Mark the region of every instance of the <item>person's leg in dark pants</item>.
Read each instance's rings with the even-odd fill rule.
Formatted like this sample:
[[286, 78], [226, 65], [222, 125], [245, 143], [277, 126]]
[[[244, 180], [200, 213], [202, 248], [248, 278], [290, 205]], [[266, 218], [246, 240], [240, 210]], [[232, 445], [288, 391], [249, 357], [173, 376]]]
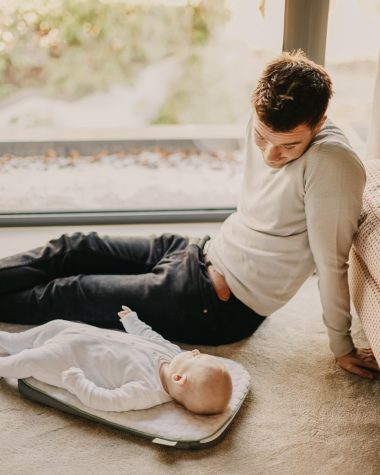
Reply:
[[182, 237], [173, 235], [165, 235], [153, 238], [133, 237], [100, 237], [97, 233], [93, 232], [88, 234], [76, 233], [69, 235], [65, 234], [58, 238], [50, 241], [44, 246], [0, 260], [0, 295], [21, 290], [29, 289], [37, 285], [45, 284], [59, 277], [67, 277], [82, 274], [88, 275], [95, 274], [141, 274], [149, 271], [173, 247], [184, 247], [187, 243]]
[[100, 238], [95, 232], [88, 235], [78, 233], [48, 242], [47, 246], [0, 261], [0, 320], [17, 323], [40, 324], [56, 318], [81, 321], [103, 327], [122, 328], [116, 314], [123, 303], [138, 312], [140, 318], [168, 339], [197, 344], [220, 344], [244, 338], [254, 332], [251, 320], [237, 315], [225, 315], [217, 310], [213, 301], [215, 296], [202, 260], [200, 247], [181, 236], [167, 235], [151, 238]]
[[130, 303], [144, 300], [149, 287], [157, 287], [161, 283], [159, 268], [154, 275], [153, 270], [162, 259], [164, 263], [172, 253], [179, 252], [187, 246], [188, 239], [180, 236], [167, 234], [157, 237], [148, 238], [130, 237], [99, 237], [97, 233], [76, 233], [72, 235], [63, 235], [59, 238], [48, 242], [46, 246], [0, 260], [0, 318], [4, 321], [35, 324], [57, 318], [86, 320], [93, 323], [104, 323], [110, 320], [110, 312], [115, 313], [122, 303]]

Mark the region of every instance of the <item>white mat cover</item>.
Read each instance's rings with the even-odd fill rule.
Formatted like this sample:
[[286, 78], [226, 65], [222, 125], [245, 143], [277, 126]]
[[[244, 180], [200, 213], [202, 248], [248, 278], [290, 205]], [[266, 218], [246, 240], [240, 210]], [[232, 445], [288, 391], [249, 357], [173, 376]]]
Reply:
[[81, 403], [77, 397], [62, 389], [43, 383], [32, 378], [23, 379], [19, 381], [19, 391], [28, 398], [54, 407], [64, 411], [97, 421], [121, 430], [128, 431], [150, 439], [155, 443], [182, 448], [201, 448], [212, 445], [219, 441], [241, 406], [249, 390], [250, 378], [248, 373], [242, 365], [229, 359], [221, 358], [229, 370], [232, 378], [233, 386], [233, 393], [228, 408], [222, 414], [208, 416], [194, 415], [175, 402], [171, 402], [145, 410], [122, 412], [110, 412], [91, 409]]

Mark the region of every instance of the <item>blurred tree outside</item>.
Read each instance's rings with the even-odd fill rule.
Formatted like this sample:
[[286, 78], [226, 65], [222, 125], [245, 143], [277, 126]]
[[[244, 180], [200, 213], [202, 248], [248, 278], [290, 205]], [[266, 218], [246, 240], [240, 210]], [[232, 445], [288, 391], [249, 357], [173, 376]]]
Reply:
[[111, 130], [144, 127], [150, 124], [235, 124], [244, 122], [249, 109], [250, 95], [255, 80], [265, 62], [281, 50], [283, 26], [284, 0], [11, 0], [0, 0], [0, 129], [4, 137], [40, 129], [58, 130], [95, 129]]
[[148, 64], [166, 57], [179, 54], [187, 57], [191, 50], [207, 43], [212, 30], [228, 18], [228, 11], [224, 5], [224, 0], [177, 1], [170, 4], [148, 1], [125, 0], [113, 1], [89, 0], [13, 0], [2, 3], [0, 13], [0, 99], [4, 99], [27, 87], [43, 87], [45, 92], [54, 97], [74, 99], [99, 90], [105, 90], [112, 85], [131, 83], [138, 72]]
[[[21, 134], [30, 129], [47, 128], [51, 130], [143, 127], [150, 124], [227, 124], [244, 122], [254, 81], [265, 63], [281, 50], [285, 0], [0, 0], [0, 129], [5, 137], [14, 132]], [[336, 92], [332, 102], [331, 111], [338, 122], [353, 124], [364, 138], [367, 132], [379, 43], [380, 0], [331, 0], [325, 65], [333, 78]]]

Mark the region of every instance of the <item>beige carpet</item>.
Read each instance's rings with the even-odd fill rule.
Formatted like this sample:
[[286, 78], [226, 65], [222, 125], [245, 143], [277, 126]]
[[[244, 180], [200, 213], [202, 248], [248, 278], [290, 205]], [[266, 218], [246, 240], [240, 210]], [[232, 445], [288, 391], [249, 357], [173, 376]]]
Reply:
[[[198, 451], [183, 451], [154, 445], [143, 439], [103, 427], [23, 399], [9, 381], [0, 380], [0, 474], [52, 475], [69, 474], [208, 474], [355, 475], [380, 474], [380, 380], [370, 382], [342, 372], [335, 364], [328, 348], [326, 335], [321, 319], [321, 311], [315, 278], [311, 278], [288, 305], [267, 320], [253, 337], [237, 344], [217, 348], [203, 347], [205, 351], [235, 359], [246, 366], [252, 377], [251, 393], [223, 441], [214, 447]], [[354, 333], [357, 342], [364, 341], [359, 322], [355, 320]], [[23, 328], [1, 324], [0, 329]]]

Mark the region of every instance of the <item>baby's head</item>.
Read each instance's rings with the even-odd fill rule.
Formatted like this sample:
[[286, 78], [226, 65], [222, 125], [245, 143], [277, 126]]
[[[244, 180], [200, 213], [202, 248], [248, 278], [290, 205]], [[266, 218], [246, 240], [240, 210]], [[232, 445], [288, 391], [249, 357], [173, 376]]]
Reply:
[[192, 412], [199, 414], [215, 414], [223, 412], [226, 408], [231, 398], [232, 392], [232, 383], [230, 374], [223, 363], [217, 357], [200, 353], [199, 350], [192, 350], [183, 352], [175, 356], [171, 362], [165, 367], [164, 374], [165, 386], [170, 395], [178, 402]]

